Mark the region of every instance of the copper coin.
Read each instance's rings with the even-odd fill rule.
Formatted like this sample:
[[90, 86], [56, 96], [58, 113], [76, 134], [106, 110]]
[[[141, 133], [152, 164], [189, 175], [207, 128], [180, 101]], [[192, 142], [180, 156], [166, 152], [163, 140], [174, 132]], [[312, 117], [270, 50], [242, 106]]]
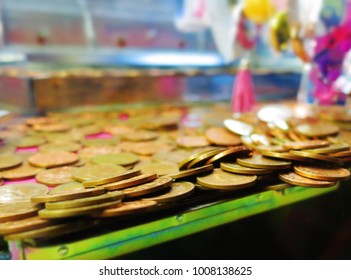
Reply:
[[252, 151], [252, 149], [248, 147], [244, 146], [239, 146], [235, 147], [229, 148], [217, 154], [211, 158], [207, 160], [208, 161], [204, 164], [214, 164], [214, 165], [220, 162], [221, 161], [226, 160], [229, 158], [234, 158], [240, 156], [245, 156], [249, 155]]
[[17, 166], [21, 164], [23, 160], [19, 155], [15, 154], [1, 154], [0, 157], [0, 170], [2, 169], [6, 169]]
[[262, 152], [264, 151], [275, 152], [285, 152], [289, 150], [289, 149], [286, 148], [281, 145], [257, 145], [259, 146], [255, 146], [255, 150]]
[[39, 147], [39, 151], [41, 152], [60, 151], [75, 152], [79, 150], [81, 146], [78, 143], [65, 141], [66, 142], [55, 143], [51, 143], [43, 145]]
[[301, 176], [312, 179], [331, 181], [344, 180], [348, 179], [350, 177], [350, 173], [347, 169], [334, 167], [309, 166], [311, 165], [305, 166], [300, 165], [298, 166], [294, 166], [294, 172]]
[[253, 175], [259, 175], [270, 174], [274, 171], [270, 169], [255, 168], [247, 167], [235, 163], [225, 162], [221, 162], [220, 164], [220, 168], [225, 171], [232, 173], [240, 174]]
[[42, 228], [52, 224], [53, 223], [49, 220], [42, 219], [37, 216], [33, 216], [33, 217], [26, 218], [14, 221], [10, 221], [2, 223], [0, 223], [0, 235], [12, 234], [35, 229]]
[[293, 172], [289, 172], [285, 173], [279, 174], [279, 179], [289, 184], [300, 186], [316, 188], [321, 187], [330, 187], [336, 185], [335, 181], [331, 181], [317, 180], [307, 178], [299, 175]]
[[315, 148], [326, 147], [330, 145], [329, 141], [323, 140], [305, 140], [307, 141], [302, 141], [288, 142], [283, 144], [283, 148], [284, 147], [288, 149], [295, 149], [299, 150]]
[[78, 152], [79, 157], [90, 158], [91, 158], [98, 155], [109, 154], [114, 154], [119, 153], [121, 152], [120, 148], [111, 146], [100, 146], [96, 147], [92, 146], [93, 147], [85, 147], [81, 148]]
[[339, 152], [328, 154], [330, 156], [340, 158], [347, 157], [351, 157], [351, 151], [341, 151], [343, 152]]
[[76, 180], [80, 182], [86, 181], [97, 180], [104, 178], [116, 176], [126, 172], [126, 168], [118, 165], [106, 164], [89, 164], [79, 168], [73, 172], [72, 177]]
[[192, 148], [209, 146], [210, 144], [205, 136], [179, 136], [176, 140], [177, 145], [184, 148]]
[[290, 167], [291, 166], [291, 162], [278, 160], [264, 157], [260, 155], [254, 155], [251, 157], [241, 158], [237, 158], [237, 163], [244, 166], [249, 167], [255, 168], [272, 169], [286, 169]]
[[301, 134], [310, 137], [324, 137], [336, 134], [339, 132], [339, 128], [335, 125], [326, 123], [315, 123], [309, 124], [301, 124], [295, 127], [296, 131]]
[[261, 152], [263, 156], [272, 158], [289, 160], [290, 161], [296, 161], [309, 162], [313, 161], [309, 158], [303, 157], [302, 156], [294, 155], [288, 152], [279, 152], [263, 151]]
[[156, 153], [159, 152], [166, 152], [170, 151], [174, 149], [171, 145], [164, 143], [152, 141], [147, 141], [149, 142], [140, 142], [136, 143], [132, 146], [131, 147], [130, 151], [136, 154], [140, 155], [151, 156]]
[[330, 157], [332, 156], [322, 155], [318, 154], [304, 151], [298, 151], [292, 150], [288, 153], [292, 153], [291, 154], [304, 157], [322, 161], [327, 162], [333, 163], [338, 165], [342, 165], [342, 161], [340, 158]]
[[254, 175], [247, 175], [235, 174], [224, 171], [219, 168], [215, 168], [211, 174], [205, 176], [197, 177], [197, 183], [208, 188], [214, 189], [233, 190], [246, 188], [254, 185], [258, 177]]
[[45, 124], [50, 124], [57, 123], [59, 120], [57, 118], [44, 116], [45, 117], [32, 117], [28, 118], [25, 120], [25, 124], [29, 126]]
[[51, 123], [49, 124], [36, 124], [32, 126], [35, 131], [42, 132], [63, 132], [67, 131], [71, 129], [71, 127], [69, 124], [61, 123]]
[[64, 183], [66, 184], [59, 185], [53, 188], [48, 192], [51, 194], [57, 194], [61, 193], [70, 192], [73, 190], [85, 189], [82, 183], [74, 181], [75, 182]]
[[14, 203], [10, 203], [0, 204], [0, 223], [5, 222], [23, 219], [34, 216], [38, 215], [37, 214], [38, 209], [33, 206], [30, 202], [18, 202]]
[[221, 146], [236, 146], [241, 144], [241, 139], [238, 135], [234, 134], [226, 129], [222, 127], [213, 127], [206, 130], [205, 133], [207, 140], [216, 145]]
[[151, 163], [147, 163], [138, 165], [139, 168], [141, 169], [142, 173], [151, 173], [155, 172], [158, 176], [161, 176], [171, 174], [178, 172], [178, 166], [176, 163], [166, 162], [149, 162]]
[[327, 147], [322, 148], [310, 149], [304, 151], [309, 152], [320, 154], [327, 154], [339, 152], [345, 151], [349, 151], [350, 149], [350, 145], [348, 144], [343, 143], [339, 144], [333, 144]]
[[83, 185], [85, 188], [93, 186], [98, 186], [110, 183], [116, 182], [127, 179], [137, 176], [141, 174], [141, 171], [139, 170], [130, 170], [132, 171], [127, 171], [122, 173], [107, 177], [102, 177], [98, 179], [93, 180], [83, 181]]
[[113, 138], [97, 138], [87, 139], [83, 139], [80, 141], [83, 146], [86, 147], [94, 147], [111, 146], [115, 146], [118, 144], [119, 140], [119, 139], [115, 137]]
[[111, 183], [102, 185], [98, 187], [102, 187], [109, 191], [117, 190], [135, 186], [140, 185], [145, 183], [150, 182], [158, 178], [157, 174], [156, 173], [153, 173], [149, 174], [143, 174], [127, 179], [116, 182]]
[[17, 167], [12, 168], [1, 172], [1, 176], [5, 179], [10, 180], [16, 180], [29, 178], [33, 177], [43, 170], [42, 168], [33, 167], [33, 166], [29, 164], [24, 162], [24, 163]]
[[103, 188], [90, 188], [88, 189], [76, 189], [72, 190], [69, 192], [60, 193], [58, 194], [54, 194], [50, 193], [46, 195], [33, 196], [31, 199], [32, 204], [33, 203], [41, 203], [52, 202], [68, 200], [86, 197], [100, 195], [106, 192]]
[[31, 198], [35, 196], [47, 194], [49, 190], [47, 186], [42, 184], [34, 183], [16, 183], [7, 185], [0, 187], [0, 203], [9, 203], [28, 202], [32, 199]]
[[131, 187], [123, 190], [124, 195], [129, 198], [130, 197], [137, 197], [156, 192], [164, 189], [169, 187], [172, 183], [172, 178], [170, 177], [162, 177], [155, 179], [155, 180], [135, 187]]
[[156, 196], [153, 196], [149, 198], [143, 198], [146, 200], [153, 200], [159, 203], [164, 203], [176, 201], [183, 199], [188, 196], [192, 194], [192, 193], [195, 189], [195, 187], [193, 183], [185, 181], [181, 181], [183, 182], [176, 182], [172, 183], [170, 188], [168, 192], [164, 194]]
[[202, 153], [190, 162], [188, 163], [187, 168], [188, 169], [194, 168], [203, 165], [210, 159], [215, 156], [219, 153], [227, 149], [225, 148], [219, 148], [211, 150]]
[[179, 170], [182, 170], [187, 169], [188, 164], [196, 158], [209, 151], [211, 151], [215, 149], [211, 148], [209, 150], [207, 149], [203, 151], [195, 153], [192, 153], [182, 160], [178, 165]]
[[125, 166], [131, 165], [136, 163], [139, 161], [139, 157], [132, 153], [123, 152], [125, 153], [105, 154], [101, 155], [97, 155], [91, 158], [91, 162], [93, 163], [102, 164], [100, 163], [115, 164]]
[[157, 162], [170, 162], [179, 164], [183, 160], [192, 154], [191, 153], [191, 152], [184, 150], [174, 150], [176, 151], [162, 152], [158, 152], [152, 156], [152, 161]]
[[33, 147], [42, 145], [46, 143], [47, 141], [44, 137], [36, 136], [26, 136], [28, 137], [24, 137], [16, 141], [15, 142], [16, 147], [21, 148]]
[[128, 141], [133, 141], [138, 142], [154, 140], [158, 138], [158, 133], [150, 131], [135, 131], [127, 134], [123, 134], [122, 136], [123, 138], [124, 139]]
[[50, 186], [56, 186], [75, 181], [72, 177], [73, 172], [78, 169], [76, 168], [78, 167], [65, 166], [63, 167], [59, 167], [41, 171], [41, 172], [36, 175], [36, 180], [40, 183]]
[[198, 175], [209, 172], [213, 170], [213, 165], [211, 164], [209, 165], [205, 165], [200, 167], [184, 170], [176, 173], [170, 174], [168, 176], [173, 178], [174, 179], [181, 179], [193, 176]]
[[29, 163], [35, 166], [39, 167], [48, 168], [61, 166], [70, 164], [74, 163], [78, 161], [78, 156], [74, 153], [67, 152], [63, 151], [50, 151], [52, 152], [42, 153], [37, 153], [34, 155], [28, 158]]
[[107, 217], [111, 217], [127, 215], [141, 213], [145, 213], [148, 209], [152, 209], [157, 205], [157, 201], [147, 200], [139, 200], [137, 201], [131, 201], [123, 202], [115, 207], [106, 209], [102, 212], [96, 214], [93, 216], [102, 218]]

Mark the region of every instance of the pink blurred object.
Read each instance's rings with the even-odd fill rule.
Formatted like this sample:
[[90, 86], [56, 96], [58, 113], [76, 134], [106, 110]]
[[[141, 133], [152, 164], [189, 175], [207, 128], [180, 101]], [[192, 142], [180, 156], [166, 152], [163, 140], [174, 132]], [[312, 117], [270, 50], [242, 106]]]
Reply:
[[241, 66], [237, 74], [234, 84], [232, 92], [232, 98], [231, 102], [232, 106], [232, 113], [239, 113], [248, 112], [252, 110], [256, 103], [255, 92], [252, 77], [247, 65], [247, 62], [246, 64]]

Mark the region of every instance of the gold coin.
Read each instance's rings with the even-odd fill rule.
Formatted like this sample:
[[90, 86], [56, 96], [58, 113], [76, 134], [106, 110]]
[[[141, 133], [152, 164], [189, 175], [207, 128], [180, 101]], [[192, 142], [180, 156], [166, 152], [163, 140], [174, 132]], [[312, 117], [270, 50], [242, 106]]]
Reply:
[[124, 195], [128, 198], [133, 197], [137, 197], [156, 192], [164, 189], [169, 187], [172, 183], [172, 178], [170, 177], [162, 177], [155, 179], [155, 180], [135, 187], [131, 187], [123, 190]]
[[205, 131], [205, 135], [208, 141], [216, 145], [221, 146], [236, 146], [241, 144], [241, 138], [235, 134], [222, 127], [214, 127], [210, 128]]
[[40, 168], [34, 167], [29, 164], [25, 162], [20, 165], [20, 166], [9, 169], [6, 170], [1, 172], [1, 176], [5, 179], [10, 180], [14, 180], [25, 179], [33, 177], [43, 170], [44, 169]]
[[290, 167], [291, 166], [291, 162], [277, 160], [264, 157], [261, 155], [253, 155], [252, 157], [242, 158], [237, 158], [237, 163], [244, 166], [249, 167], [255, 168], [272, 169], [286, 169]]
[[[188, 164], [193, 160], [198, 157], [202, 155], [204, 153], [208, 152], [209, 150], [205, 149], [207, 150], [196, 153], [193, 153], [191, 154], [187, 157], [182, 160], [178, 165], [179, 170], [182, 170], [187, 169]], [[210, 150], [213, 150], [213, 148], [210, 148]]]
[[103, 130], [101, 126], [95, 124], [91, 124], [91, 125], [82, 126], [78, 128], [75, 128], [76, 132], [77, 130], [79, 134], [80, 133], [85, 136], [89, 135], [93, 135], [101, 133]]
[[23, 160], [22, 159], [19, 155], [13, 154], [0, 154], [0, 170], [2, 169], [6, 169], [17, 166], [21, 164]]
[[59, 185], [53, 188], [48, 192], [51, 194], [58, 194], [68, 192], [72, 192], [70, 191], [75, 190], [84, 189], [83, 184], [79, 182], [73, 181], [75, 182], [64, 183], [66, 184]]
[[76, 168], [78, 167], [65, 166], [63, 167], [59, 167], [41, 171], [41, 172], [36, 175], [36, 180], [40, 183], [50, 186], [56, 186], [74, 181], [72, 177], [73, 172], [78, 169]]
[[254, 185], [258, 177], [254, 175], [247, 175], [235, 174], [224, 171], [217, 167], [211, 174], [205, 176], [197, 177], [197, 183], [205, 187], [213, 189], [234, 190], [246, 188]]
[[104, 178], [116, 176], [121, 174], [125, 172], [126, 170], [124, 167], [116, 165], [106, 164], [90, 164], [79, 168], [73, 172], [72, 177], [76, 180], [80, 182], [87, 181], [95, 180], [99, 180], [100, 178]]
[[55, 143], [51, 143], [40, 146], [39, 149], [40, 152], [61, 151], [71, 152], [75, 152], [79, 150], [81, 146], [80, 145], [80, 144], [74, 142], [70, 142], [66, 141], [67, 142]]
[[113, 191], [115, 192], [110, 192], [95, 196], [75, 199], [62, 201], [54, 202], [49, 202], [45, 203], [45, 208], [49, 210], [53, 210], [64, 209], [82, 207], [93, 205], [121, 200], [124, 196], [122, 192], [118, 191]]
[[85, 188], [93, 186], [97, 186], [106, 184], [116, 182], [127, 179], [137, 176], [141, 174], [140, 170], [130, 170], [132, 171], [128, 171], [112, 176], [106, 177], [102, 177], [98, 179], [93, 180], [83, 181], [83, 185]]
[[152, 209], [157, 205], [157, 201], [147, 200], [139, 200], [137, 201], [131, 201], [123, 202], [115, 207], [106, 209], [102, 212], [96, 214], [93, 216], [101, 218], [127, 215], [147, 212], [147, 210]]
[[172, 163], [168, 162], [169, 163], [163, 162], [158, 163], [156, 162], [152, 162], [148, 163], [140, 164], [138, 167], [141, 169], [142, 173], [150, 173], [157, 172], [155, 173], [159, 176], [166, 175], [178, 172], [178, 167], [176, 163]]
[[157, 162], [170, 162], [179, 164], [183, 160], [189, 156], [190, 156], [191, 152], [184, 150], [174, 150], [176, 151], [162, 152], [157, 152], [157, 153], [152, 155], [152, 161]]
[[220, 168], [225, 171], [232, 173], [240, 174], [253, 175], [259, 175], [270, 174], [274, 171], [270, 169], [255, 168], [247, 167], [234, 163], [225, 162], [221, 162], [220, 164]]
[[206, 165], [209, 164], [217, 165], [220, 161], [226, 160], [240, 156], [245, 156], [249, 155], [252, 151], [252, 149], [248, 147], [244, 146], [239, 146], [235, 147], [229, 148], [217, 154], [211, 158], [207, 160]]
[[10, 203], [0, 204], [0, 223], [17, 220], [24, 219], [29, 217], [36, 216], [38, 209], [33, 206], [30, 202], [17, 202], [15, 203]]
[[67, 124], [63, 123], [52, 123], [48, 124], [36, 124], [32, 126], [33, 130], [39, 132], [65, 132], [71, 129], [71, 126]]
[[350, 149], [350, 145], [348, 144], [333, 144], [329, 146], [328, 147], [312, 149], [304, 150], [304, 151], [313, 153], [322, 154], [327, 154], [339, 152], [345, 151], [349, 151]]
[[297, 141], [284, 143], [283, 146], [284, 147], [288, 149], [292, 149], [301, 150], [315, 148], [326, 147], [330, 145], [329, 141], [323, 140], [307, 140], [305, 141]]
[[119, 153], [121, 152], [120, 148], [111, 146], [102, 146], [98, 147], [85, 147], [81, 148], [78, 152], [79, 157], [82, 158], [91, 158], [98, 155], [108, 154], [112, 154]]
[[153, 200], [159, 203], [164, 203], [176, 201], [180, 200], [192, 194], [195, 189], [195, 187], [193, 183], [185, 181], [181, 181], [183, 182], [176, 182], [172, 183], [170, 188], [168, 192], [164, 194], [157, 196], [153, 196], [149, 198], [143, 198], [146, 200]]
[[291, 154], [304, 157], [322, 161], [327, 162], [333, 163], [335, 164], [342, 165], [342, 161], [340, 158], [330, 157], [332, 156], [322, 155], [318, 154], [304, 151], [298, 151], [292, 150], [288, 153], [292, 153]]
[[215, 148], [217, 149], [210, 150], [202, 153], [190, 162], [188, 163], [187, 168], [188, 169], [194, 168], [203, 165], [210, 159], [215, 156], [219, 153], [227, 149], [225, 148]]
[[137, 131], [126, 134], [124, 134], [123, 133], [122, 138], [128, 141], [138, 142], [154, 140], [158, 138], [159, 136], [159, 134], [155, 132], [149, 131]]
[[294, 161], [311, 162], [312, 160], [308, 158], [296, 155], [294, 155], [288, 152], [280, 152], [262, 151], [261, 153], [264, 157], [268, 157], [272, 158], [289, 160]]
[[28, 202], [32, 199], [31, 198], [35, 196], [47, 194], [49, 190], [47, 186], [42, 184], [34, 183], [14, 183], [16, 184], [11, 184], [3, 186], [0, 189], [0, 203], [9, 203]]
[[151, 173], [153, 174], [143, 174], [127, 179], [116, 182], [103, 185], [102, 185], [98, 187], [102, 187], [109, 191], [110, 191], [132, 187], [146, 183], [154, 180], [158, 178], [157, 174], [155, 173]]
[[213, 165], [211, 164], [209, 165], [205, 165], [200, 167], [184, 170], [176, 173], [170, 174], [168, 176], [173, 178], [174, 179], [181, 179], [192, 176], [198, 175], [209, 172], [213, 170]]
[[35, 136], [26, 136], [28, 137], [24, 137], [16, 141], [15, 142], [16, 147], [21, 148], [25, 148], [39, 146], [44, 144], [48, 141], [43, 137]]
[[289, 172], [285, 173], [279, 174], [279, 179], [289, 184], [300, 186], [316, 188], [321, 187], [330, 187], [335, 185], [335, 181], [331, 181], [317, 180], [307, 178], [299, 175], [293, 172]]
[[210, 144], [205, 136], [180, 136], [176, 138], [176, 143], [179, 147], [188, 148], [192, 148], [209, 146]]
[[59, 120], [57, 118], [44, 116], [45, 117], [31, 117], [26, 119], [25, 122], [26, 125], [31, 126], [41, 124], [48, 124], [57, 123]]
[[166, 143], [156, 142], [152, 141], [148, 141], [146, 142], [140, 142], [136, 143], [132, 146], [131, 147], [131, 152], [132, 152], [139, 155], [151, 156], [156, 153], [159, 152], [166, 152], [170, 151], [174, 149], [173, 146], [170, 145]]
[[39, 167], [48, 168], [57, 167], [65, 165], [72, 164], [78, 161], [78, 156], [74, 153], [67, 152], [63, 151], [50, 151], [52, 152], [42, 153], [37, 153], [32, 156], [28, 158], [29, 163], [35, 166]]
[[34, 203], [39, 203], [54, 202], [68, 200], [75, 199], [92, 196], [100, 195], [106, 192], [103, 188], [90, 188], [88, 189], [76, 189], [69, 191], [71, 192], [67, 192], [56, 194], [54, 194], [50, 193], [46, 195], [40, 195], [31, 197], [31, 202]]
[[296, 131], [301, 134], [308, 137], [324, 137], [333, 135], [338, 133], [339, 132], [339, 128], [335, 125], [326, 123], [312, 123], [310, 124], [301, 124], [295, 127]]
[[97, 155], [91, 158], [91, 162], [94, 163], [101, 164], [99, 163], [115, 164], [123, 166], [128, 166], [136, 163], [139, 161], [139, 157], [132, 153], [123, 152], [125, 153], [105, 154], [101, 155]]
[[0, 235], [4, 235], [22, 232], [25, 231], [32, 230], [45, 227], [52, 224], [52, 221], [39, 218], [38, 216], [34, 216], [32, 217], [26, 218], [14, 221], [10, 221], [2, 223], [0, 223]]
[[330, 156], [340, 158], [346, 157], [350, 157], [351, 155], [351, 151], [341, 151], [343, 152], [339, 152], [328, 154]]
[[313, 179], [330, 181], [345, 180], [349, 178], [350, 177], [350, 173], [347, 169], [334, 167], [309, 166], [311, 165], [305, 166], [300, 165], [298, 166], [294, 166], [294, 172], [299, 175], [308, 178]]
[[254, 130], [253, 126], [247, 123], [240, 121], [231, 119], [227, 119], [223, 121], [225, 127], [232, 132], [239, 135], [244, 136], [248, 136], [252, 134]]
[[255, 150], [262, 152], [264, 151], [275, 152], [285, 152], [289, 150], [289, 149], [286, 148], [280, 145], [257, 145], [259, 146], [255, 146]]
[[120, 136], [125, 134], [129, 134], [136, 131], [135, 130], [135, 129], [131, 127], [124, 125], [113, 125], [111, 126], [110, 126], [103, 128], [103, 131], [110, 134], [114, 135], [118, 135]]
[[99, 138], [87, 139], [83, 139], [81, 140], [81, 144], [85, 147], [93, 147], [110, 146], [114, 146], [118, 144], [119, 140], [119, 139], [115, 137], [113, 138]]

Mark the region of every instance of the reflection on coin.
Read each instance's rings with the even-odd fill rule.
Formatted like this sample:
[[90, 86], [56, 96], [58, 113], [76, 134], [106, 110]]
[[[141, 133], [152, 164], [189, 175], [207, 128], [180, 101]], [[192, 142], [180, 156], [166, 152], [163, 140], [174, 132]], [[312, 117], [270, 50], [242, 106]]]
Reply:
[[1, 140], [0, 143], [0, 154], [2, 155], [9, 154], [13, 154], [16, 150], [15, 146], [12, 145], [7, 143], [1, 143]]
[[76, 180], [80, 182], [93, 180], [97, 180], [101, 178], [113, 177], [114, 176], [119, 175], [125, 172], [126, 170], [124, 167], [116, 165], [106, 164], [90, 164], [79, 168], [73, 172], [72, 177]]
[[252, 151], [252, 149], [248, 147], [244, 146], [239, 146], [235, 147], [229, 148], [217, 154], [208, 160], [205, 164], [217, 164], [221, 161], [226, 160], [230, 158], [234, 158], [240, 156], [245, 156], [249, 155]]
[[254, 185], [258, 177], [254, 175], [247, 175], [235, 174], [224, 171], [217, 167], [211, 174], [205, 176], [197, 177], [197, 183], [208, 188], [217, 189], [232, 190], [246, 188]]
[[195, 189], [194, 183], [183, 181], [181, 182], [176, 182], [171, 184], [170, 190], [166, 193], [158, 196], [154, 196], [149, 198], [144, 198], [147, 200], [153, 200], [162, 203], [177, 201], [186, 197], [190, 195]]
[[305, 150], [307, 152], [315, 153], [320, 154], [327, 154], [339, 152], [345, 151], [349, 151], [350, 149], [350, 145], [345, 143], [340, 143], [342, 144], [333, 144], [327, 147], [322, 148], [318, 148]]
[[211, 164], [209, 165], [207, 165], [199, 167], [186, 170], [180, 171], [176, 173], [170, 174], [168, 176], [173, 178], [174, 179], [181, 179], [192, 176], [198, 175], [209, 172], [213, 170], [213, 165]]
[[35, 166], [46, 168], [56, 167], [70, 164], [74, 163], [78, 161], [78, 156], [74, 153], [67, 152], [63, 151], [50, 151], [52, 152], [41, 153], [37, 153], [32, 156], [28, 158], [29, 163]]
[[123, 152], [125, 153], [105, 154], [101, 155], [97, 155], [91, 158], [91, 162], [94, 163], [101, 164], [99, 163], [115, 164], [125, 166], [131, 165], [136, 163], [139, 161], [139, 157], [132, 153]]
[[83, 184], [79, 182], [73, 181], [75, 182], [64, 183], [66, 184], [59, 185], [53, 188], [48, 192], [51, 194], [57, 194], [61, 193], [70, 192], [73, 190], [75, 190], [84, 189]]
[[261, 121], [266, 122], [273, 122], [279, 120], [286, 120], [290, 119], [293, 115], [292, 109], [289, 107], [285, 105], [279, 104], [271, 104], [269, 105], [264, 106], [257, 112], [257, 116]]
[[252, 134], [254, 130], [253, 126], [251, 126], [251, 125], [241, 121], [230, 119], [226, 119], [224, 122], [224, 126], [229, 130], [234, 133], [243, 136], [248, 136]]
[[217, 148], [212, 150], [211, 150], [204, 152], [203, 152], [190, 162], [188, 163], [187, 168], [188, 169], [194, 168], [203, 165], [210, 159], [215, 156], [219, 153], [227, 149], [225, 148]]
[[286, 169], [290, 167], [291, 166], [291, 162], [277, 160], [264, 157], [260, 155], [254, 155], [251, 157], [243, 158], [239, 158], [237, 159], [237, 163], [244, 166], [255, 168], [261, 168], [266, 169], [264, 168], [271, 169]]
[[49, 202], [45, 203], [45, 208], [49, 210], [64, 209], [82, 207], [93, 205], [121, 200], [124, 196], [122, 192], [118, 191], [113, 191], [115, 192], [110, 192], [95, 196], [81, 198], [69, 200], [54, 202]]
[[247, 167], [235, 163], [225, 162], [221, 162], [220, 164], [220, 168], [225, 171], [238, 174], [257, 175], [261, 175], [270, 174], [274, 171], [270, 169], [255, 168]]
[[316, 187], [314, 188], [323, 187], [330, 187], [335, 185], [335, 181], [331, 181], [317, 180], [307, 178], [299, 175], [293, 172], [289, 172], [285, 173], [279, 174], [279, 179], [289, 184], [300, 186], [309, 187]]
[[41, 172], [36, 175], [36, 180], [40, 183], [44, 184], [48, 186], [55, 186], [67, 183], [74, 181], [72, 177], [73, 172], [78, 169], [76, 168], [78, 167], [65, 166], [63, 167], [59, 167], [41, 171]]
[[29, 136], [22, 138], [16, 141], [15, 142], [16, 147], [23, 148], [38, 146], [45, 144], [47, 142], [45, 138], [44, 137], [36, 136]]
[[137, 197], [141, 196], [155, 192], [162, 190], [168, 187], [172, 184], [172, 178], [170, 177], [160, 177], [153, 181], [138, 186], [125, 189], [123, 191], [126, 197]]
[[17, 233], [21, 232], [45, 227], [53, 223], [49, 220], [42, 219], [37, 216], [33, 216], [35, 217], [31, 217], [18, 220], [14, 221], [10, 221], [2, 223], [0, 223], [0, 235], [10, 234]]
[[179, 147], [188, 148], [204, 147], [210, 145], [210, 144], [206, 138], [205, 136], [179, 136], [176, 140], [176, 142]]
[[35, 196], [47, 194], [49, 190], [47, 186], [42, 184], [34, 183], [17, 183], [15, 184], [11, 184], [3, 186], [0, 187], [0, 203], [11, 203], [24, 202], [28, 202], [32, 199], [31, 198]]
[[292, 150], [288, 153], [292, 153], [291, 154], [303, 157], [310, 158], [317, 160], [333, 163], [338, 165], [342, 165], [342, 160], [339, 158], [337, 158], [325, 155], [322, 155], [314, 153], [302, 151], [298, 151]]
[[3, 169], [5, 169], [17, 166], [21, 164], [23, 160], [22, 159], [19, 155], [13, 154], [1, 154], [0, 157], [0, 170]]
[[0, 223], [5, 222], [11, 221], [18, 220], [34, 216], [37, 214], [38, 209], [33, 206], [30, 202], [18, 202], [14, 203], [10, 203], [0, 204]]
[[178, 167], [176, 163], [166, 162], [149, 162], [151, 163], [140, 164], [138, 167], [141, 169], [142, 173], [151, 173], [156, 172], [158, 176], [166, 175], [178, 172]]
[[316, 166], [309, 166], [311, 165], [305, 166], [300, 165], [298, 166], [294, 166], [294, 172], [301, 176], [312, 179], [331, 181], [344, 180], [348, 179], [350, 177], [350, 173], [347, 169], [334, 167]]
[[339, 128], [335, 125], [326, 123], [315, 123], [311, 124], [301, 124], [295, 127], [296, 131], [301, 134], [310, 137], [324, 137], [336, 134], [339, 132]]
[[83, 186], [85, 187], [98, 186], [114, 182], [116, 182], [127, 179], [137, 176], [141, 174], [140, 170], [130, 170], [132, 171], [127, 171], [119, 174], [107, 177], [102, 177], [98, 179], [93, 180], [83, 181]]
[[1, 172], [1, 176], [5, 179], [12, 180], [24, 179], [28, 178], [33, 177], [43, 170], [42, 168], [33, 167], [32, 165], [28, 165], [30, 164], [24, 162], [23, 164], [17, 167], [12, 168]]
[[156, 173], [153, 173], [149, 174], [143, 174], [127, 179], [116, 182], [111, 183], [102, 185], [98, 187], [102, 187], [109, 191], [110, 191], [132, 187], [146, 183], [154, 180], [158, 178], [157, 174]]
[[241, 138], [237, 135], [234, 134], [226, 129], [222, 127], [213, 127], [206, 130], [205, 135], [207, 139], [207, 140], [216, 145], [221, 146], [236, 146], [241, 144]]
[[111, 217], [127, 215], [139, 213], [141, 212], [144, 213], [149, 209], [153, 209], [157, 204], [157, 202], [156, 201], [148, 200], [141, 200], [137, 201], [131, 201], [123, 202], [119, 205], [113, 208], [109, 208], [93, 216], [102, 218], [105, 217]]
[[330, 145], [329, 141], [323, 140], [308, 140], [304, 141], [300, 141], [288, 142], [283, 144], [283, 147], [290, 149], [298, 149], [296, 150], [305, 149], [316, 148], [325, 147]]

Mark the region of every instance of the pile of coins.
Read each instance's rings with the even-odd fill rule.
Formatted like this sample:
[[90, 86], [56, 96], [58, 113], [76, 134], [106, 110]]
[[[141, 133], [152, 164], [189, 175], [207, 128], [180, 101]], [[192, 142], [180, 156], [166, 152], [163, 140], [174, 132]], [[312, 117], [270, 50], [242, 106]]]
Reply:
[[[0, 173], [1, 179], [0, 196], [0, 235], [4, 235], [6, 240], [16, 240], [50, 238], [100, 225], [103, 219], [138, 216], [168, 207], [176, 207], [189, 197], [198, 197], [209, 191], [218, 191], [230, 195], [234, 192], [245, 189], [268, 190], [273, 185], [284, 183], [284, 187], [301, 186], [311, 188], [331, 187], [341, 180], [349, 179], [351, 173], [347, 168], [351, 160], [351, 134], [348, 130], [351, 119], [340, 113], [324, 112], [313, 117], [299, 118], [288, 108], [280, 106], [263, 107], [257, 113], [243, 114], [236, 118], [223, 111], [223, 107], [215, 107], [211, 110], [194, 108], [162, 106], [157, 108], [148, 108], [101, 112], [57, 113], [41, 117], [31, 117], [10, 125], [0, 131], [2, 142], [0, 149]], [[194, 115], [203, 118], [193, 120]]]

